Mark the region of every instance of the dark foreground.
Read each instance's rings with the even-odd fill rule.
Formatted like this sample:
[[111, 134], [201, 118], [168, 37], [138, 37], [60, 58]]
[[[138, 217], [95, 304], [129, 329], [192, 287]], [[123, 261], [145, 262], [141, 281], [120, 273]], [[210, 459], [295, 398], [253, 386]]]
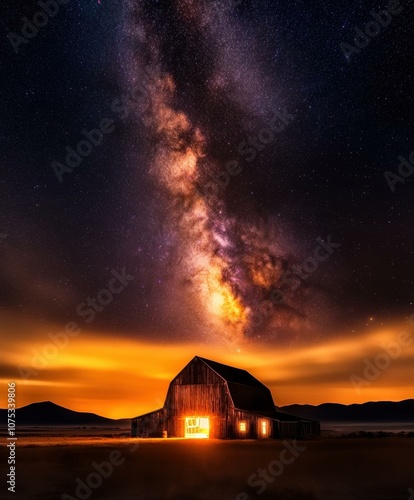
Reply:
[[[119, 500], [170, 499], [190, 500], [195, 499], [230, 500], [266, 499], [283, 500], [288, 499], [309, 500], [372, 499], [409, 500], [408, 488], [414, 488], [414, 439], [393, 437], [380, 439], [323, 438], [318, 440], [286, 445], [279, 441], [248, 441], [176, 440], [88, 439], [71, 441], [67, 439], [51, 438], [44, 440], [21, 438], [16, 450], [16, 493], [7, 493], [6, 474], [8, 468], [6, 447], [2, 446], [0, 453], [1, 470], [0, 499], [60, 500], [113, 499]], [[252, 485], [247, 484], [249, 477]]]

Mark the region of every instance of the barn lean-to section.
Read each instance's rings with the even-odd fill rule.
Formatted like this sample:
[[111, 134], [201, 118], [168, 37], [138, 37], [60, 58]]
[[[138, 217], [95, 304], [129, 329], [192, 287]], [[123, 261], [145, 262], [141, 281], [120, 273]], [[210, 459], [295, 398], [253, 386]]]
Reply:
[[320, 435], [320, 423], [285, 414], [276, 410], [270, 390], [263, 384], [246, 371], [196, 356], [184, 368], [170, 383], [165, 402], [164, 407], [155, 411], [132, 419], [131, 433], [135, 437], [162, 437], [240, 439], [293, 438], [304, 438]]

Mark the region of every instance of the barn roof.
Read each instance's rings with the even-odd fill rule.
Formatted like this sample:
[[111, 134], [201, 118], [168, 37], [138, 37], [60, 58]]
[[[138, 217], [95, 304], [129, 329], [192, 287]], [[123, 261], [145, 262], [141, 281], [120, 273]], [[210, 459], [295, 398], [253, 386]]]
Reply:
[[240, 384], [253, 387], [258, 387], [262, 388], [267, 387], [245, 370], [237, 368], [200, 357], [196, 355], [196, 357], [204, 362], [218, 374], [228, 382], [233, 383]]
[[245, 370], [222, 364], [202, 357], [196, 356], [226, 381], [233, 401], [234, 407], [240, 410], [272, 417], [276, 417], [276, 411], [272, 396], [270, 391], [267, 387]]

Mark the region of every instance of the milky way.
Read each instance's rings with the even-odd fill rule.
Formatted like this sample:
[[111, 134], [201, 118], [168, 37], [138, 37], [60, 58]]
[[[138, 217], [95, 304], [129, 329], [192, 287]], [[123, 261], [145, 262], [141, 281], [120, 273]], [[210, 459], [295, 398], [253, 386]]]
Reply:
[[[200, 330], [237, 342], [266, 334], [277, 335], [287, 331], [305, 329], [309, 320], [305, 312], [307, 287], [273, 304], [268, 299], [272, 290], [278, 288], [282, 275], [296, 262], [281, 225], [268, 217], [251, 203], [249, 207], [237, 191], [230, 194], [222, 179], [231, 182], [222, 174], [229, 152], [219, 150], [229, 145], [223, 128], [238, 131], [250, 123], [270, 116], [270, 110], [283, 107], [266, 94], [267, 80], [260, 68], [256, 67], [252, 55], [253, 39], [242, 45], [236, 43], [240, 27], [235, 19], [232, 2], [204, 2], [178, 1], [170, 6], [163, 30], [153, 29], [153, 23], [159, 12], [154, 12], [150, 2], [130, 2], [128, 11], [131, 58], [130, 83], [142, 83], [142, 94], [137, 111], [145, 127], [144, 134], [151, 145], [148, 172], [154, 182], [154, 194], [160, 201], [159, 206], [164, 218], [164, 237], [174, 241], [172, 253], [176, 256], [167, 265], [173, 268], [173, 287], [177, 301], [181, 295], [196, 312], [201, 322]], [[179, 47], [179, 54], [171, 54], [172, 36]], [[169, 30], [168, 23], [174, 24], [174, 36]], [[177, 33], [183, 33], [184, 37], [177, 42]], [[231, 163], [237, 172], [238, 160]]]
[[[78, 304], [103, 288], [111, 269], [125, 269], [136, 277], [124, 294], [94, 320], [94, 328], [144, 339], [202, 341], [222, 339], [237, 344], [293, 345], [333, 335], [352, 337], [373, 323], [383, 324], [411, 315], [414, 278], [412, 232], [412, 175], [392, 193], [383, 172], [397, 172], [400, 156], [408, 158], [413, 148], [413, 2], [406, 2], [402, 13], [348, 63], [340, 44], [352, 42], [355, 26], [365, 27], [379, 3], [254, 0], [131, 0], [98, 3], [72, 0], [16, 53], [8, 37], [10, 31], [20, 36], [24, 18], [32, 19], [39, 7], [16, 0], [4, 11], [2, 66], [2, 147], [0, 233], [9, 235], [1, 240], [0, 308], [63, 325], [74, 316]], [[109, 118], [114, 129], [60, 184], [51, 164], [64, 161], [68, 147], [76, 148], [85, 135]], [[308, 276], [295, 267], [314, 254], [318, 238], [329, 238], [343, 246]], [[295, 117], [273, 134], [266, 133], [277, 111]], [[126, 100], [136, 112], [120, 114], [117, 103]], [[285, 284], [286, 270], [303, 276]], [[282, 301], [272, 292], [280, 287], [285, 295]]]

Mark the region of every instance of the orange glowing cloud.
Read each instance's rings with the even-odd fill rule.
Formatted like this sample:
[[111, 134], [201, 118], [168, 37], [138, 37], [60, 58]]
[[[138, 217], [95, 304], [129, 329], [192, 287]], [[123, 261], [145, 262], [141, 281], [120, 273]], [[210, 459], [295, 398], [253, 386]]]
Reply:
[[[1, 382], [5, 385], [12, 380], [17, 382], [17, 402], [19, 407], [37, 401], [48, 400], [79, 411], [90, 411], [113, 418], [131, 417], [162, 406], [170, 380], [197, 354], [221, 362], [248, 370], [271, 389], [276, 405], [334, 402], [349, 404], [371, 400], [399, 400], [413, 398], [413, 390], [410, 381], [414, 379], [414, 335], [408, 332], [400, 353], [395, 359], [391, 359], [388, 368], [379, 371], [379, 376], [357, 391], [350, 378], [353, 374], [363, 378], [366, 359], [374, 363], [378, 355], [385, 352], [384, 348], [396, 342], [404, 323], [367, 332], [350, 338], [337, 338], [315, 344], [293, 348], [252, 345], [246, 344], [243, 350], [232, 350], [219, 343], [159, 343], [125, 338], [105, 332], [82, 331], [78, 336], [71, 338], [66, 347], [58, 350], [51, 356], [49, 332], [59, 332], [58, 326], [15, 319], [9, 322], [6, 318], [2, 323], [0, 340]], [[14, 337], [5, 334], [4, 325], [13, 326]], [[0, 406], [6, 407], [5, 391], [1, 392]], [[22, 379], [24, 368], [29, 375]]]

